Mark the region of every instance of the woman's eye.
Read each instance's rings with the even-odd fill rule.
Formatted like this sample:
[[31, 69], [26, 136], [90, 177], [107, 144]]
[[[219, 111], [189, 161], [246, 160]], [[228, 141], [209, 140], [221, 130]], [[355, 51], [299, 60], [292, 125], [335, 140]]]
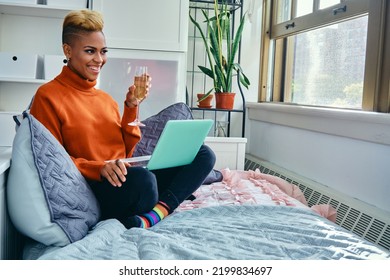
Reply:
[[90, 49], [92, 50], [85, 50], [85, 52], [89, 54], [93, 54], [94, 52], [94, 50]]

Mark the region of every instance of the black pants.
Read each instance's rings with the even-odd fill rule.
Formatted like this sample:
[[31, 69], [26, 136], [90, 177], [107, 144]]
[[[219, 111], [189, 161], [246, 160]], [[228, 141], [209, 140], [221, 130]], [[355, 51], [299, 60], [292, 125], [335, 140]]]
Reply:
[[100, 182], [92, 182], [91, 186], [100, 205], [101, 209], [102, 219], [115, 218], [121, 221], [131, 216], [148, 212], [156, 205], [158, 201], [162, 201], [169, 206], [171, 212], [175, 209], [187, 198], [200, 187], [204, 180], [214, 167], [215, 161], [215, 153], [207, 146], [203, 145], [192, 163], [188, 165], [177, 167], [150, 171], [142, 167], [129, 167], [125, 182], [119, 187], [112, 186], [106, 179]]

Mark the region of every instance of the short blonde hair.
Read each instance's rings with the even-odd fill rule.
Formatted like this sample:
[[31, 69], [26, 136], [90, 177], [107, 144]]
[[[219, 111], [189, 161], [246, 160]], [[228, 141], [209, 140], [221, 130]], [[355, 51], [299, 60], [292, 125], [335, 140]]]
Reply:
[[75, 35], [79, 35], [83, 33], [98, 32], [102, 32], [104, 24], [103, 17], [101, 13], [92, 10], [84, 9], [85, 10], [72, 11], [66, 15], [63, 23], [62, 40], [63, 44], [65, 43], [70, 44], [73, 39]]

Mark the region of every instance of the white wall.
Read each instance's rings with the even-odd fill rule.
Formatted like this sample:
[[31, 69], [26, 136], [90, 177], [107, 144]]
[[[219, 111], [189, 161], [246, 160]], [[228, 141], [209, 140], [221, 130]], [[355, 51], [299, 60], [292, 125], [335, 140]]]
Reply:
[[[390, 212], [390, 204], [387, 199], [390, 195], [390, 185], [388, 177], [390, 162], [390, 146], [379, 144], [338, 136], [254, 120], [247, 119], [246, 136], [248, 138], [247, 153], [259, 157], [323, 184], [385, 210]], [[242, 59], [241, 63], [245, 71], [250, 77], [252, 84], [250, 91], [246, 93], [248, 101], [257, 101], [259, 77], [259, 56], [261, 25], [261, 5], [262, 1], [246, 0], [244, 9], [253, 11], [251, 21], [246, 27], [243, 37]]]
[[390, 146], [321, 133], [263, 122], [250, 120], [248, 124], [250, 128], [250, 134], [247, 152], [253, 155], [264, 159], [318, 182], [344, 193], [390, 212], [390, 206], [388, 198], [390, 197], [390, 185], [388, 176], [390, 163]]
[[[244, 3], [243, 12], [246, 13], [246, 21], [242, 36], [241, 53], [241, 59], [240, 63], [243, 67], [243, 71], [248, 77], [251, 83], [248, 91], [245, 87], [242, 87], [246, 101], [257, 102], [259, 79], [259, 73], [260, 53], [261, 27], [262, 1], [254, 0], [245, 0]], [[232, 135], [237, 136], [241, 135], [241, 114], [240, 117], [233, 118], [231, 122]], [[235, 101], [240, 109], [242, 105], [241, 98], [236, 98]], [[235, 91], [238, 92], [238, 86], [236, 86]]]
[[245, 95], [246, 101], [257, 101], [258, 96], [259, 76], [260, 52], [261, 29], [262, 11], [262, 1], [252, 0], [245, 0], [244, 5], [243, 12], [246, 13], [247, 20], [245, 23], [245, 27], [243, 31], [241, 49], [241, 63], [244, 72], [248, 77], [251, 83], [249, 90], [243, 88]]

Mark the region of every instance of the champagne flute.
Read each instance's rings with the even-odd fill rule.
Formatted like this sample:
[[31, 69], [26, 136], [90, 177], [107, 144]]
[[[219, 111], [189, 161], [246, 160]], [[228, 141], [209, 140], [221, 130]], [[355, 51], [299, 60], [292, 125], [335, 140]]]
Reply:
[[147, 68], [146, 66], [136, 66], [134, 80], [135, 89], [135, 93], [134, 94], [136, 99], [137, 105], [137, 109], [136, 116], [135, 120], [129, 123], [129, 125], [134, 126], [146, 126], [139, 119], [139, 106], [141, 101], [145, 98], [146, 92], [146, 86], [148, 81]]

